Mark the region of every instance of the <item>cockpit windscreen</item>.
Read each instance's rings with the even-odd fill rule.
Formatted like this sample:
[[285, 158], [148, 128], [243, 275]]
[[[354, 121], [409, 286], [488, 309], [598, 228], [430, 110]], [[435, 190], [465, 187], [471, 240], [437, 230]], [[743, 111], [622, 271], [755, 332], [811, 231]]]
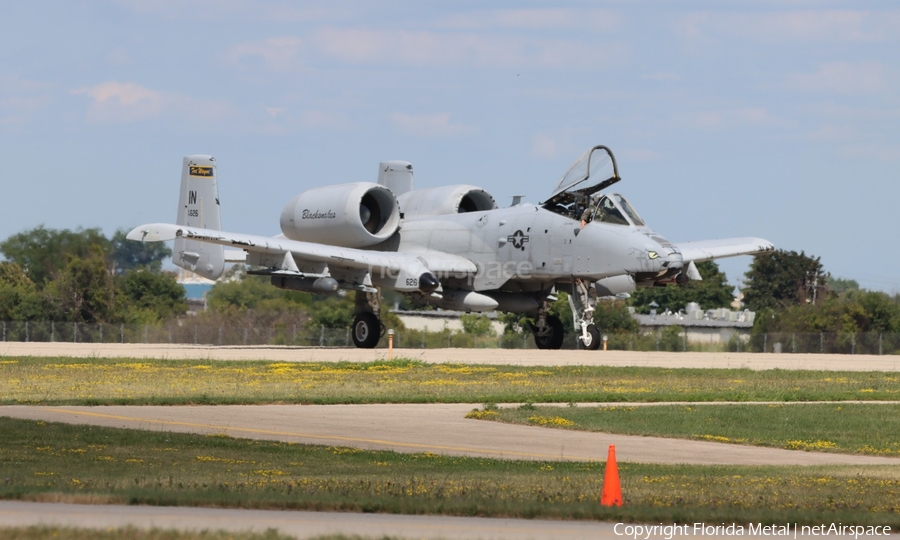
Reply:
[[633, 224], [637, 226], [645, 226], [645, 224], [638, 214], [626, 199], [621, 194], [612, 194], [618, 205], [628, 216]]

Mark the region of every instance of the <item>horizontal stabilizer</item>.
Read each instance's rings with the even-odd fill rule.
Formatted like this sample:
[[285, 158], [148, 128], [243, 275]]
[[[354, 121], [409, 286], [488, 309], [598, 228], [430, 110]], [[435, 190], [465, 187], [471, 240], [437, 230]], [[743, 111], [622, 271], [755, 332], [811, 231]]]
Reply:
[[129, 232], [126, 237], [129, 240], [145, 242], [154, 242], [175, 240], [176, 236], [176, 232], [180, 230], [182, 226], [171, 224], [155, 223], [137, 227]]
[[680, 251], [685, 262], [698, 262], [744, 255], [754, 255], [774, 251], [774, 245], [770, 242], [761, 238], [744, 237], [736, 238], [677, 243], [673, 245]]

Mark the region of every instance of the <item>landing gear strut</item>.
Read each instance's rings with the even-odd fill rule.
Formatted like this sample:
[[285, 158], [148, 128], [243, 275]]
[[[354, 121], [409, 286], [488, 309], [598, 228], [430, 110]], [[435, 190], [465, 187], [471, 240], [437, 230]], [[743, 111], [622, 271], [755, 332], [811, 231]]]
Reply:
[[562, 345], [564, 337], [564, 328], [562, 323], [559, 318], [548, 313], [551, 304], [548, 302], [543, 302], [538, 315], [532, 328], [536, 345], [538, 349], [549, 349], [553, 350], [560, 349]]
[[356, 315], [351, 328], [352, 339], [355, 346], [359, 348], [375, 348], [384, 332], [384, 327], [379, 318], [380, 308], [380, 292], [369, 292], [357, 291], [355, 302]]
[[577, 279], [572, 287], [572, 292], [569, 296], [570, 307], [572, 310], [575, 329], [579, 334], [577, 338], [585, 349], [590, 350], [597, 350], [601, 344], [600, 333], [593, 323], [593, 316], [597, 299], [592, 288], [588, 288], [582, 280]]

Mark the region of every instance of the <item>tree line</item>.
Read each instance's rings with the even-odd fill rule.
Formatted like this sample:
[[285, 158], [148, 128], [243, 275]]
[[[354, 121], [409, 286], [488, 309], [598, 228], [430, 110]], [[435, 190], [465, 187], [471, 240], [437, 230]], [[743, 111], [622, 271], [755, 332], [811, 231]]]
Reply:
[[[40, 226], [11, 236], [0, 243], [0, 315], [0, 321], [53, 321], [91, 323], [157, 324], [183, 317], [187, 309], [184, 288], [176, 282], [176, 273], [163, 271], [161, 263], [173, 253], [165, 244], [127, 241], [125, 228], [117, 231], [108, 239], [99, 228], [60, 230]], [[855, 281], [832, 278], [823, 267], [820, 258], [793, 251], [780, 250], [754, 258], [741, 290], [745, 307], [757, 313], [753, 333], [854, 333], [873, 332], [900, 333], [900, 298], [882, 292], [862, 290]], [[265, 277], [244, 275], [240, 266], [231, 270], [207, 293], [207, 311], [198, 316], [210, 324], [291, 325], [333, 328], [349, 327], [353, 316], [353, 295], [327, 297], [273, 288]], [[731, 306], [735, 293], [726, 276], [713, 261], [696, 264], [703, 279], [683, 286], [638, 288], [627, 300], [600, 301], [595, 312], [595, 324], [604, 332], [635, 333], [640, 327], [629, 311], [648, 314], [651, 308], [676, 312], [695, 301], [705, 310]], [[490, 325], [483, 316], [471, 315], [462, 320], [467, 333], [490, 333]], [[521, 333], [528, 323], [518, 314], [503, 314], [500, 318], [510, 333]], [[571, 329], [572, 317], [564, 292], [551, 310]], [[404, 297], [386, 290], [384, 305], [418, 310]], [[389, 313], [385, 325], [400, 330], [403, 323]]]
[[0, 250], [5, 260], [0, 263], [0, 320], [21, 321], [59, 321], [83, 323], [152, 323], [182, 315], [187, 309], [184, 288], [176, 282], [174, 274], [161, 272], [162, 261], [171, 255], [171, 250], [162, 243], [139, 243], [126, 240], [127, 231], [119, 230], [109, 239], [98, 229], [56, 230], [41, 226], [12, 236], [0, 243]]

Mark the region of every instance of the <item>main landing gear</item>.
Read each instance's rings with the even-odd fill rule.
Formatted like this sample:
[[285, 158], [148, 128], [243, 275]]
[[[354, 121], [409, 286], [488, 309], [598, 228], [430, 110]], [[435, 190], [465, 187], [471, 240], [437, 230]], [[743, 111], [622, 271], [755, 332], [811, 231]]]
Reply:
[[564, 328], [562, 323], [558, 317], [549, 314], [549, 310], [551, 306], [551, 302], [545, 301], [542, 304], [534, 323], [531, 327], [535, 340], [535, 344], [538, 349], [548, 349], [553, 350], [560, 349], [563, 343], [564, 335]]
[[359, 348], [375, 348], [386, 330], [378, 317], [380, 310], [380, 292], [367, 292], [357, 291], [355, 309], [356, 313], [351, 329], [351, 335], [354, 345]]

